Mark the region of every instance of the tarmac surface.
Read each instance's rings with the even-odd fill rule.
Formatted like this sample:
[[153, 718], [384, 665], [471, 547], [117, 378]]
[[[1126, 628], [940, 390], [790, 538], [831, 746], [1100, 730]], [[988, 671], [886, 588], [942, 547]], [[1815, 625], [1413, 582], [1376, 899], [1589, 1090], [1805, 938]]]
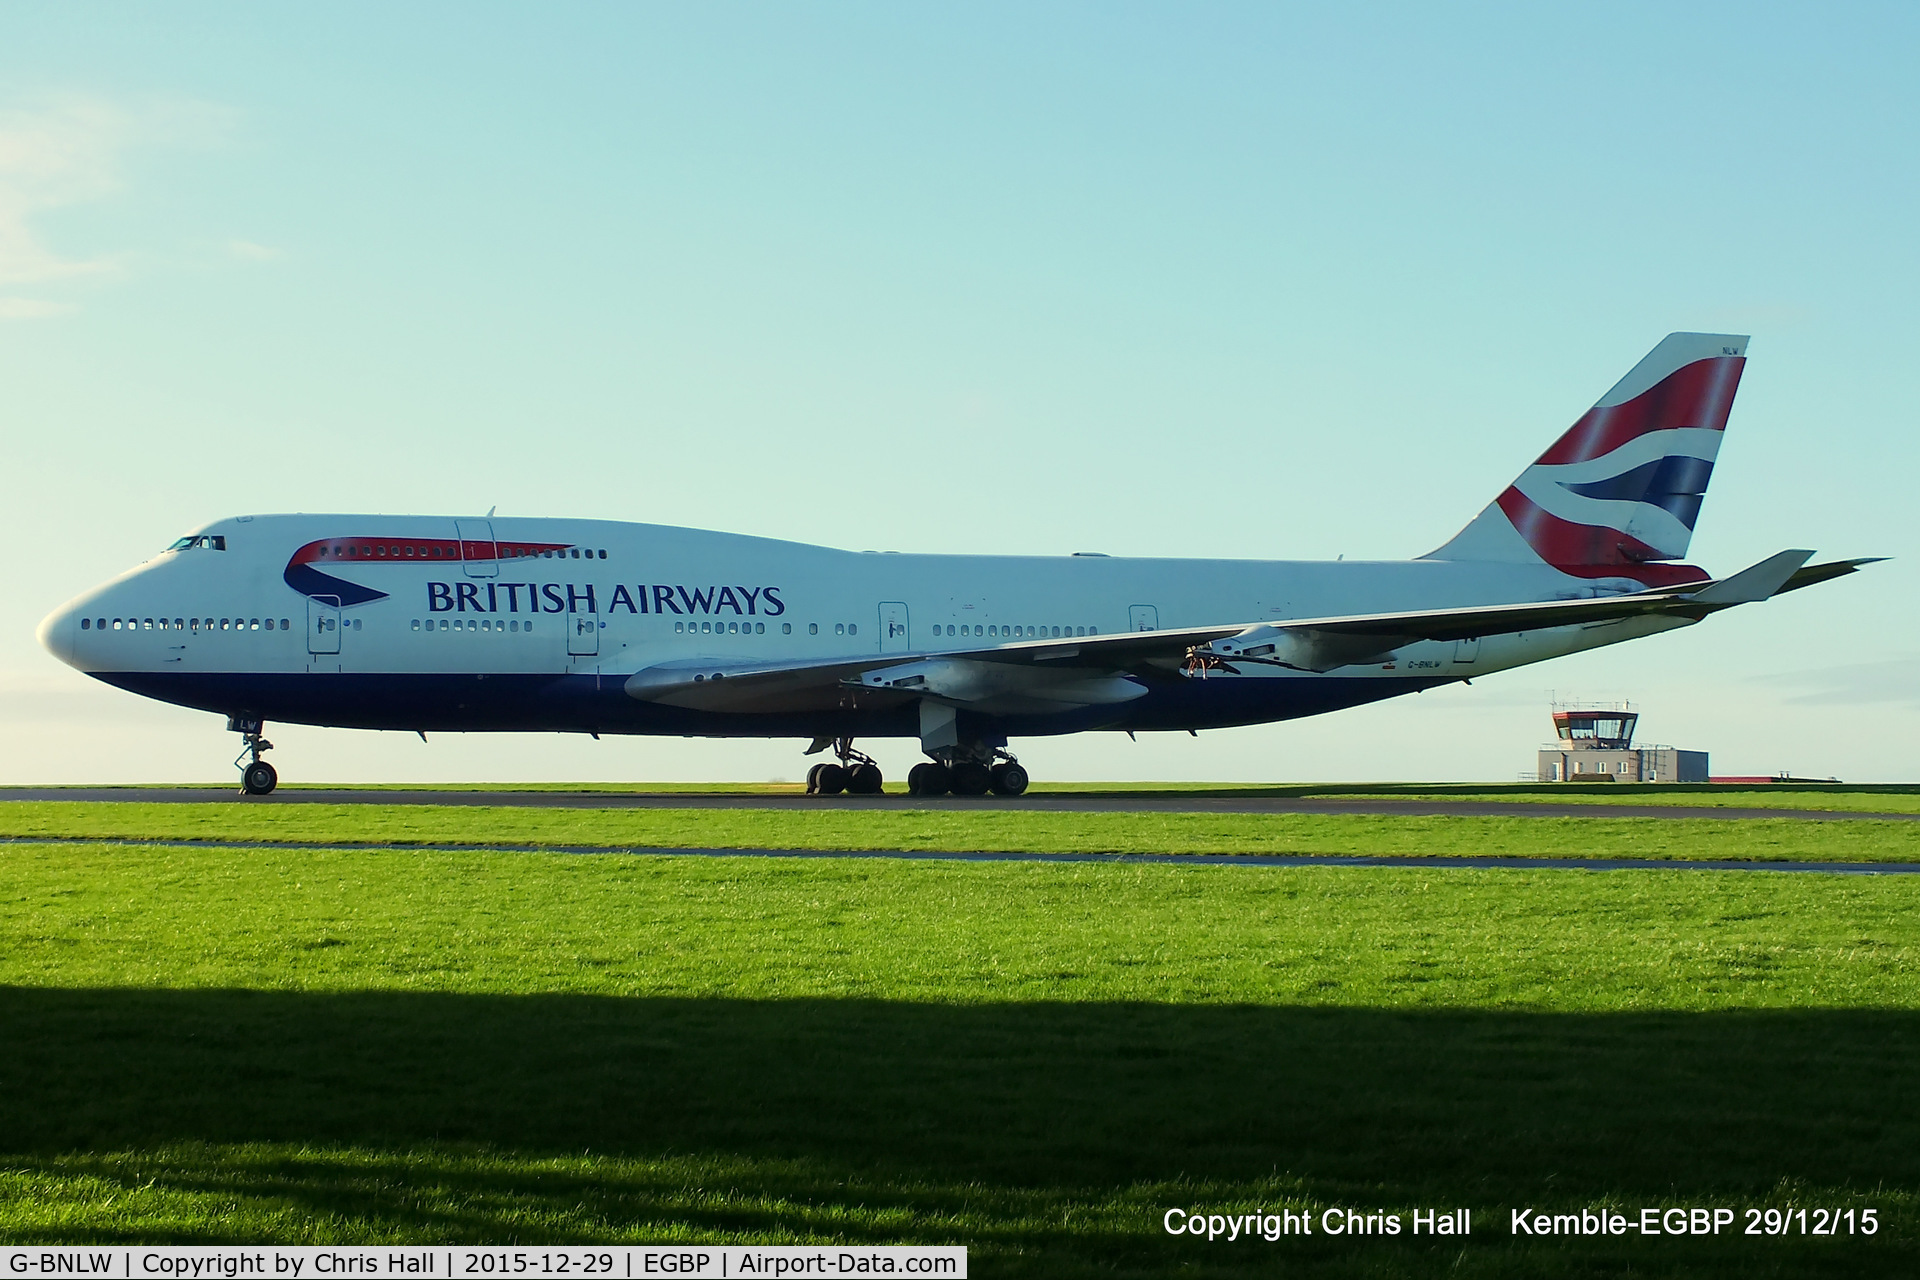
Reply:
[[233, 787], [0, 787], [0, 801], [53, 801], [183, 803], [438, 805], [572, 809], [665, 809], [802, 810], [830, 806], [849, 809], [1014, 810], [1036, 812], [1090, 812], [1627, 818], [1718, 820], [1783, 819], [1801, 821], [1920, 821], [1920, 814], [1639, 804], [1462, 801], [1360, 797], [1303, 798], [1250, 795], [1135, 793], [1031, 793], [1024, 797], [924, 798], [900, 795], [813, 797], [790, 795], [552, 791], [383, 790], [302, 788], [281, 790], [265, 797], [241, 797]]
[[0, 838], [0, 845], [60, 845], [302, 851], [374, 850], [408, 852], [561, 853], [575, 855], [630, 855], [707, 858], [738, 857], [766, 858], [1055, 863], [1137, 863], [1200, 867], [1282, 868], [1321, 867], [1623, 871], [1795, 872], [1852, 875], [1920, 875], [1920, 863], [1707, 860], [1434, 856], [1035, 853], [1006, 851], [863, 850], [849, 851], [758, 848], [675, 848], [542, 844], [291, 842], [14, 836]]

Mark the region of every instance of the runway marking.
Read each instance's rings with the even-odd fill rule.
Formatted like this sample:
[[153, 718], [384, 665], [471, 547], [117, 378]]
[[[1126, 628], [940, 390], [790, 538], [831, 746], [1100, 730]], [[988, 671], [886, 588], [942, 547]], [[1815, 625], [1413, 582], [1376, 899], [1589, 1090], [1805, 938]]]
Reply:
[[241, 797], [235, 789], [222, 787], [108, 787], [88, 788], [0, 787], [0, 800], [129, 803], [227, 803], [255, 805], [345, 804], [580, 809], [686, 809], [800, 811], [822, 809], [847, 812], [919, 810], [965, 812], [1100, 812], [1298, 815], [1577, 818], [1653, 818], [1671, 820], [1920, 821], [1920, 813], [1721, 807], [1645, 804], [1590, 804], [1377, 798], [1300, 798], [1255, 796], [1031, 795], [1019, 798], [921, 798], [892, 795], [873, 797], [812, 797], [697, 793], [382, 791], [319, 788], [283, 790], [266, 797]]
[[322, 852], [350, 851], [524, 853], [714, 858], [863, 859], [930, 861], [1124, 864], [1281, 868], [1304, 867], [1350, 867], [1428, 869], [1541, 869], [1601, 871], [1639, 870], [1785, 872], [1853, 875], [1920, 874], [1920, 863], [1498, 857], [1484, 856], [1183, 854], [1028, 853], [1009, 851], [843, 850], [747, 848], [673, 848], [551, 844], [243, 841], [55, 836], [0, 836], [0, 845], [46, 845]]

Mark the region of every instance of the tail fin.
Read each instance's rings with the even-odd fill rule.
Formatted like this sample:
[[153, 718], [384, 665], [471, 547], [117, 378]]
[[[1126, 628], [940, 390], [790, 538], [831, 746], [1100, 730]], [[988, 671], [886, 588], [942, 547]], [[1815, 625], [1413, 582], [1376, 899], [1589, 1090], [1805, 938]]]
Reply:
[[1667, 336], [1458, 535], [1425, 558], [1549, 564], [1576, 579], [1624, 578], [1652, 588], [1708, 577], [1693, 566], [1665, 563], [1685, 556], [1744, 365], [1748, 337], [1676, 332]]

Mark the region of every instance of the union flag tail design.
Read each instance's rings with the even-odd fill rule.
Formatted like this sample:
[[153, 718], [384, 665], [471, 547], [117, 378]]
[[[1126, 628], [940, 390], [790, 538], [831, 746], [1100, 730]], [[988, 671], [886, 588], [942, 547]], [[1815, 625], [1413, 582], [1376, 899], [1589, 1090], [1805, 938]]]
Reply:
[[1745, 362], [1747, 336], [1676, 333], [1667, 336], [1458, 535], [1425, 558], [1523, 563], [1543, 561], [1573, 578], [1627, 579], [1649, 588], [1707, 579], [1705, 571], [1675, 562], [1685, 556]]

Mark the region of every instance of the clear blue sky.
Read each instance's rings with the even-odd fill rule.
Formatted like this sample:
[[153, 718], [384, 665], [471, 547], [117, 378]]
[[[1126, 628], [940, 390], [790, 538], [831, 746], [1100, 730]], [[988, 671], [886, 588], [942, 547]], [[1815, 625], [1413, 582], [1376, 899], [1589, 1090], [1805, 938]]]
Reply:
[[[1716, 771], [1920, 777], [1913, 514], [1919, 11], [1912, 6], [1634, 6], [170, 5], [0, 4], [0, 431], [13, 562], [0, 614], [0, 779], [228, 777], [220, 722], [101, 689], [38, 651], [31, 630], [45, 611], [209, 518], [251, 510], [561, 513], [694, 525], [865, 548], [1350, 558], [1415, 556], [1444, 540], [1669, 329], [1751, 332], [1752, 356], [1691, 559], [1727, 572], [1788, 545], [1901, 560], [1689, 631], [1336, 717], [1213, 735], [1016, 743], [1037, 777], [1509, 778], [1532, 765], [1549, 691], [1640, 702], [1645, 737], [1713, 752]], [[288, 778], [799, 776], [796, 745], [436, 738], [293, 729], [273, 733]], [[905, 743], [880, 753], [896, 774], [917, 754]]]

